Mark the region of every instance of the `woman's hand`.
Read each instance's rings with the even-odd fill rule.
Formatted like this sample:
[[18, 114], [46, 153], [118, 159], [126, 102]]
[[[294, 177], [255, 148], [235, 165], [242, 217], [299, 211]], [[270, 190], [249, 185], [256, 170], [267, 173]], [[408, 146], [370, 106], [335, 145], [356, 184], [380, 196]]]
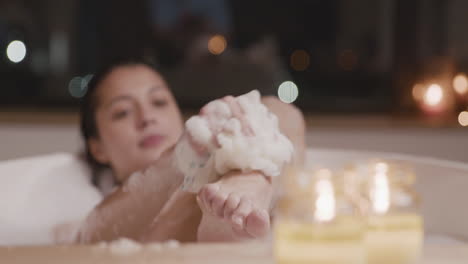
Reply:
[[[245, 113], [241, 107], [238, 101], [235, 97], [231, 96], [225, 96], [224, 98], [216, 100], [210, 103], [203, 107], [200, 111], [200, 115], [208, 119], [210, 128], [213, 134], [215, 135], [223, 131], [223, 127], [219, 127], [218, 123], [216, 119], [223, 118], [234, 118], [239, 121], [241, 126], [241, 130], [245, 136], [253, 136], [254, 132], [246, 117]], [[219, 102], [226, 104], [231, 115], [227, 115], [227, 111], [223, 111], [226, 113], [219, 113], [215, 106], [220, 104]]]
[[197, 142], [194, 135], [191, 134], [191, 131], [187, 131], [186, 136], [192, 147], [200, 156], [210, 151], [210, 148], [219, 148], [220, 144], [217, 138], [218, 134], [223, 133], [231, 133], [230, 128], [227, 122], [232, 122], [233, 118], [239, 122], [241, 132], [245, 136], [254, 136], [255, 134], [244, 112], [236, 98], [232, 96], [227, 96], [223, 98], [215, 100], [207, 104], [200, 110], [199, 117], [205, 121], [210, 133], [209, 142]]

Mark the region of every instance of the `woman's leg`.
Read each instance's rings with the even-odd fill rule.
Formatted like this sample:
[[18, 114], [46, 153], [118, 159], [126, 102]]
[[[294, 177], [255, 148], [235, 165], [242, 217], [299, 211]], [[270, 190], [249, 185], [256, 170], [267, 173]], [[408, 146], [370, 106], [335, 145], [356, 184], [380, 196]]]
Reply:
[[[139, 240], [146, 232], [167, 201], [179, 187], [182, 181], [183, 177], [172, 165], [173, 148], [172, 148], [161, 155], [157, 162], [144, 172], [135, 174], [129, 177], [116, 191], [111, 194], [92, 211], [82, 225], [76, 239], [80, 243], [93, 243], [101, 241], [109, 241], [124, 237]], [[194, 229], [193, 234], [194, 238], [196, 233]]]

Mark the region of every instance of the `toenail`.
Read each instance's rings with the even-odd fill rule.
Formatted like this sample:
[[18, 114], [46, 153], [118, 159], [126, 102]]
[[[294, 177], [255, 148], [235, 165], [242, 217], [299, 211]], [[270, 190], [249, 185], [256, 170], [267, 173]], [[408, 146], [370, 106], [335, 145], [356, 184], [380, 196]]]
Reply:
[[259, 212], [261, 217], [267, 219], [270, 217], [268, 212], [264, 209]]
[[234, 216], [232, 219], [232, 221], [236, 224], [240, 226], [242, 226], [242, 217], [238, 216]]

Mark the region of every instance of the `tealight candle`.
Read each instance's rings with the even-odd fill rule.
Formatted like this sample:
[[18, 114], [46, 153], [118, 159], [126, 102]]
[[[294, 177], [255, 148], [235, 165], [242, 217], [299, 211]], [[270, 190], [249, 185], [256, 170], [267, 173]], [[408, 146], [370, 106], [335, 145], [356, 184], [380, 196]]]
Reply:
[[340, 217], [328, 223], [313, 223], [304, 221], [284, 220], [279, 220], [275, 225], [275, 243], [274, 250], [277, 263], [282, 264], [308, 263], [313, 264], [317, 263], [338, 264], [364, 264], [366, 260], [365, 250], [363, 241], [364, 227], [361, 220], [350, 217]]
[[416, 214], [393, 214], [373, 216], [368, 218], [368, 230], [366, 235], [367, 261], [368, 264], [410, 264], [417, 263], [421, 256], [423, 240], [423, 222], [422, 217]]
[[387, 162], [378, 162], [373, 164], [370, 173], [367, 177], [367, 193], [369, 205], [367, 207], [367, 229], [365, 241], [367, 252], [367, 264], [410, 264], [417, 263], [421, 255], [423, 240], [423, 222], [422, 217], [413, 210], [415, 205], [416, 199], [414, 194], [410, 192], [408, 186], [413, 183], [414, 177], [408, 172], [396, 166], [391, 167]]
[[274, 227], [275, 240], [273, 249], [277, 263], [284, 264], [306, 263], [311, 264], [365, 264], [366, 256], [364, 243], [365, 225], [361, 217], [353, 213], [352, 206], [345, 198], [338, 193], [329, 170], [322, 169], [312, 173], [297, 170], [290, 176], [293, 180], [286, 184], [287, 188], [279, 202]]

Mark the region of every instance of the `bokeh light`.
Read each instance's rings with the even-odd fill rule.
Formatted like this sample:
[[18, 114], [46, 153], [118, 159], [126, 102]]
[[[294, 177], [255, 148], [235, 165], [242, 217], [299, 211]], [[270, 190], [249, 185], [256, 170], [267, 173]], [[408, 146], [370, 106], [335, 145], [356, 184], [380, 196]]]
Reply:
[[468, 126], [468, 111], [464, 111], [460, 113], [458, 117], [458, 120], [461, 126]]
[[10, 61], [14, 63], [18, 63], [22, 61], [25, 58], [26, 54], [26, 48], [25, 44], [21, 41], [17, 40], [14, 40], [8, 44], [6, 51], [7, 56]]
[[290, 64], [293, 69], [297, 71], [302, 71], [306, 70], [309, 66], [310, 62], [310, 57], [306, 50], [295, 50], [292, 54], [290, 58]]
[[453, 80], [453, 85], [454, 89], [458, 94], [463, 95], [467, 93], [468, 93], [468, 79], [466, 75], [464, 74], [459, 74], [455, 76]]
[[338, 64], [343, 70], [347, 71], [351, 71], [355, 69], [357, 65], [358, 61], [358, 57], [355, 53], [355, 52], [349, 49], [348, 49], [341, 52], [338, 57]]
[[441, 103], [441, 102], [443, 98], [443, 91], [441, 86], [437, 84], [431, 84], [428, 88], [425, 94], [423, 99], [425, 104], [431, 106], [435, 106]]
[[223, 35], [216, 35], [212, 37], [211, 37], [208, 42], [208, 48], [209, 52], [215, 55], [218, 55], [224, 52], [227, 46], [227, 42]]
[[280, 100], [286, 103], [290, 103], [294, 102], [297, 98], [299, 94], [298, 88], [296, 84], [291, 81], [286, 81], [282, 83], [281, 83], [278, 89], [278, 96]]
[[424, 94], [424, 86], [421, 84], [415, 84], [413, 87], [412, 92], [413, 98], [417, 101], [419, 102], [423, 100]]
[[91, 79], [94, 76], [89, 74], [83, 77], [77, 76], [71, 79], [69, 83], [68, 88], [69, 92], [72, 97], [79, 98], [83, 97], [86, 93], [88, 88], [88, 84]]

